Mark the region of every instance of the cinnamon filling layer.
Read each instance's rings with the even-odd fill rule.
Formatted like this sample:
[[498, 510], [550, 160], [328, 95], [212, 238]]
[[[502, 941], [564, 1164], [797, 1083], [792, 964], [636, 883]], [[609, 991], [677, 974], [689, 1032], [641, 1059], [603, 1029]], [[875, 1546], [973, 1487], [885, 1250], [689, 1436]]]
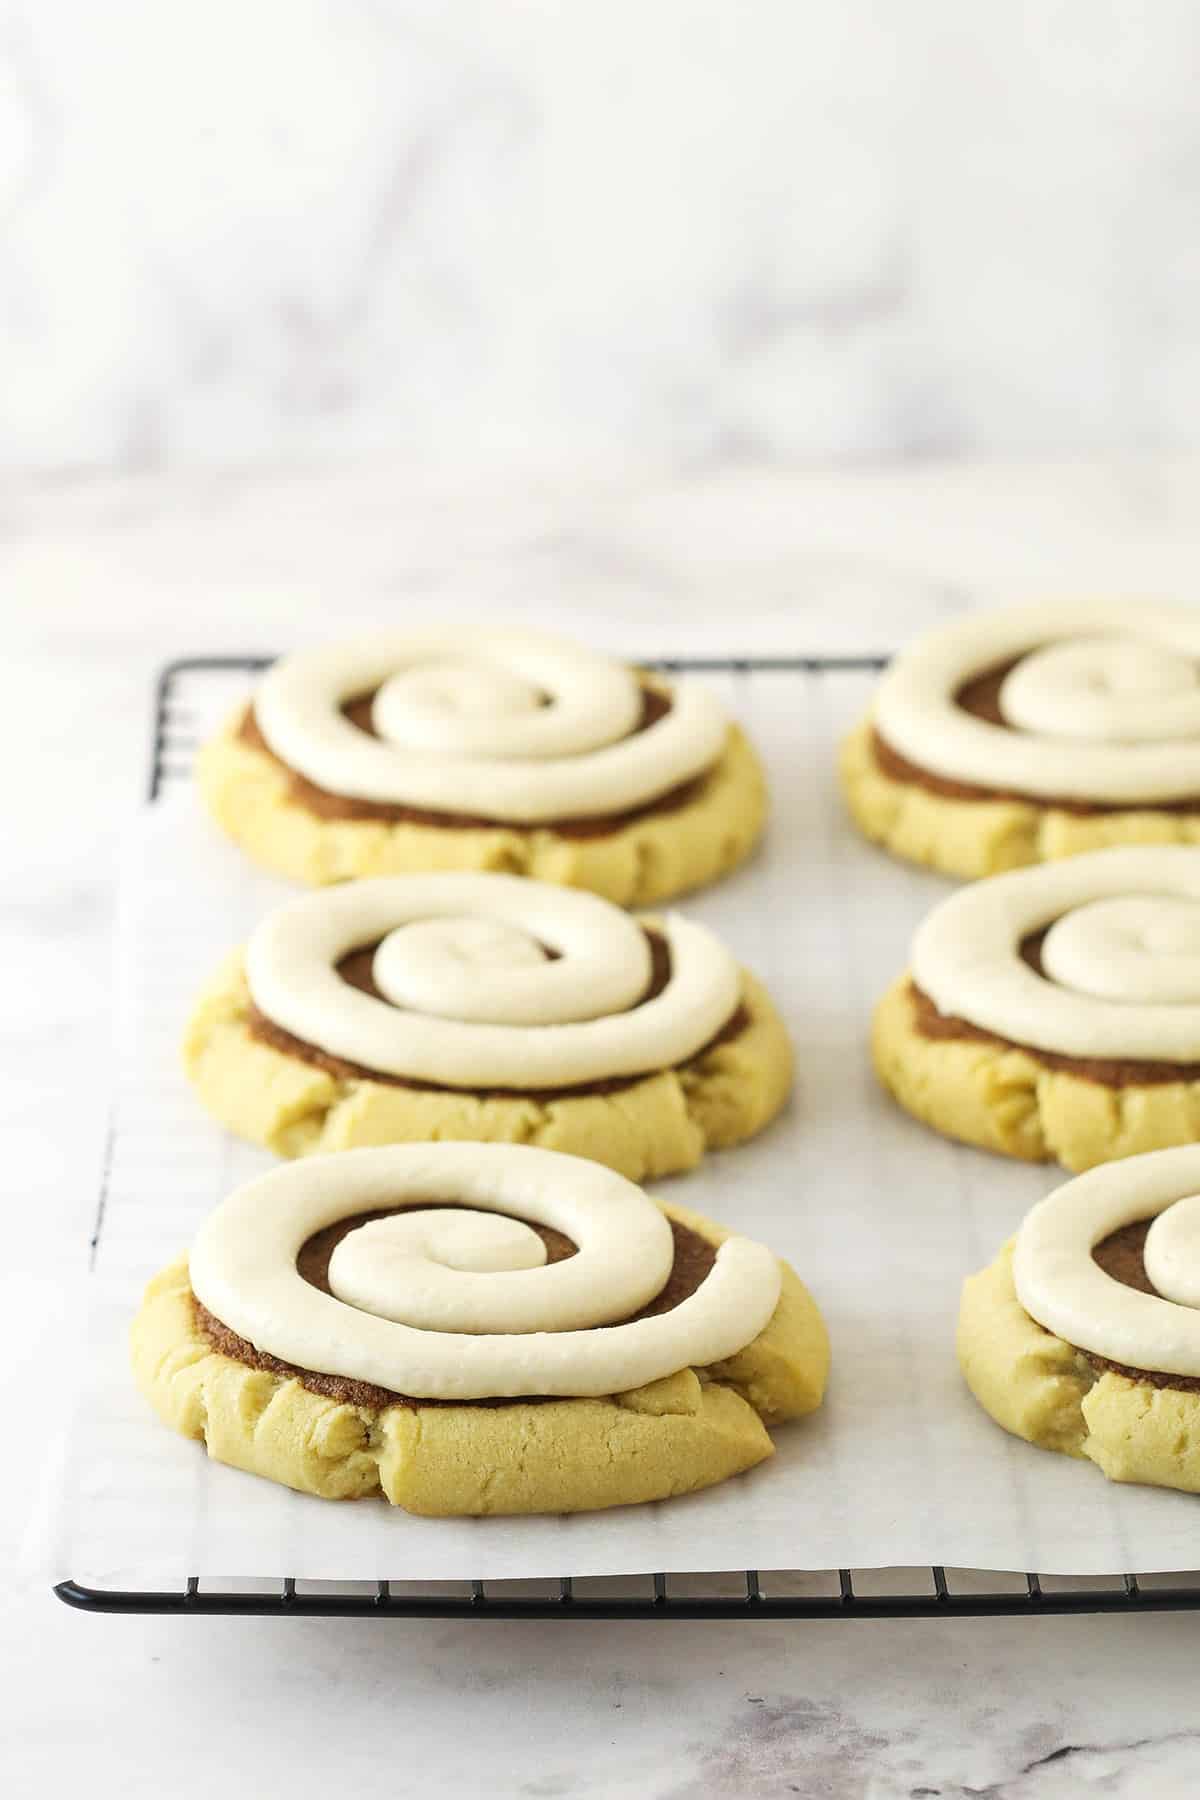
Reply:
[[[294, 1056], [342, 1080], [364, 1080], [426, 1092], [447, 1092], [445, 1085], [380, 1072], [332, 1054], [288, 1032], [250, 1003], [246, 1024], [251, 1037], [284, 1054]], [[522, 1098], [546, 1103], [561, 1098], [608, 1094], [626, 1089], [655, 1071], [647, 1071], [637, 1075], [612, 1077], [555, 1089], [524, 1089], [496, 1088], [464, 1090], [479, 1098]], [[372, 965], [377, 942], [350, 951], [336, 966], [338, 974], [350, 985], [387, 1004], [373, 980]], [[661, 993], [669, 980], [671, 967], [669, 946], [661, 933], [645, 930], [651, 953], [652, 970], [649, 985], [636, 1005], [641, 1006]], [[696, 1061], [718, 1045], [732, 1040], [748, 1027], [751, 1019], [745, 1005], [739, 1005], [718, 1033], [691, 1058]]]
[[[943, 1014], [929, 995], [910, 979], [909, 988], [912, 1003], [914, 1027], [921, 1036], [934, 1040], [967, 1040], [984, 1042], [1023, 1052], [1051, 1070], [1069, 1073], [1104, 1086], [1117, 1089], [1136, 1085], [1156, 1085], [1179, 1081], [1200, 1081], [1200, 1063], [1077, 1057], [1031, 1047], [980, 1027], [959, 1016]], [[1048, 926], [1024, 939], [1020, 946], [1021, 957], [1039, 975], [1045, 975], [1040, 954]]]
[[[1146, 1272], [1144, 1262], [1144, 1244], [1152, 1220], [1143, 1220], [1131, 1224], [1112, 1234], [1093, 1249], [1093, 1258], [1107, 1274], [1124, 1285], [1150, 1295], [1158, 1295]], [[1147, 1370], [1120, 1364], [1085, 1351], [1086, 1360], [1098, 1372], [1111, 1371], [1135, 1381], [1158, 1388], [1170, 1388], [1200, 1394], [1200, 1378]]]
[[[438, 811], [338, 794], [314, 784], [275, 753], [261, 733], [252, 702], [246, 709], [235, 733], [240, 742], [269, 758], [288, 774], [288, 799], [322, 819], [415, 824], [450, 829], [549, 830], [567, 838], [590, 839], [611, 835], [637, 819], [655, 814], [675, 812], [698, 796], [707, 778], [707, 771], [643, 804], [623, 812], [594, 817], [571, 817], [525, 824], [460, 813]], [[648, 685], [642, 685], [642, 716], [634, 729], [641, 733], [672, 710], [670, 695]], [[366, 734], [377, 738], [370, 715], [376, 689], [348, 700], [340, 708], [345, 718]]]
[[[1200, 815], [1200, 795], [1182, 799], [1111, 803], [1082, 800], [1076, 797], [1032, 795], [1021, 791], [982, 786], [942, 776], [909, 760], [892, 746], [873, 725], [870, 744], [876, 765], [885, 777], [901, 784], [917, 786], [943, 798], [965, 801], [1003, 801], [1029, 803], [1079, 816], [1089, 816], [1150, 809], [1184, 815]], [[1022, 658], [1015, 658], [973, 676], [956, 691], [954, 702], [962, 710], [994, 726], [1011, 731], [999, 708], [999, 691], [1004, 679]]]
[[[463, 1401], [419, 1399], [355, 1379], [303, 1369], [261, 1350], [226, 1326], [193, 1295], [192, 1301], [195, 1324], [215, 1351], [249, 1367], [299, 1380], [307, 1390], [339, 1402], [378, 1409], [388, 1406], [499, 1406], [528, 1403], [541, 1397]], [[675, 1245], [672, 1269], [666, 1284], [652, 1300], [630, 1318], [634, 1321], [673, 1310], [698, 1289], [714, 1264], [717, 1249], [699, 1234], [671, 1220]], [[348, 1218], [314, 1235], [300, 1249], [296, 1267], [303, 1278], [324, 1293], [330, 1293], [328, 1267], [335, 1246], [353, 1229], [375, 1219], [412, 1208], [383, 1208]], [[576, 1244], [555, 1230], [524, 1220], [537, 1232], [547, 1247], [547, 1262], [557, 1262], [575, 1254]]]

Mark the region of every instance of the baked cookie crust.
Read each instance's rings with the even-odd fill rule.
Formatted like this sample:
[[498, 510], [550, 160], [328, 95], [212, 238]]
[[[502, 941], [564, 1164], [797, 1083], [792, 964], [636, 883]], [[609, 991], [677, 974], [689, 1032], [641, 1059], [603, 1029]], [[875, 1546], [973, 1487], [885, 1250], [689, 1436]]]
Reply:
[[731, 725], [723, 753], [684, 804], [644, 813], [604, 835], [571, 838], [548, 827], [452, 827], [422, 823], [324, 819], [290, 797], [288, 771], [272, 758], [238, 738], [239, 714], [199, 754], [197, 773], [201, 794], [213, 818], [251, 857], [276, 873], [312, 886], [371, 876], [464, 870], [503, 872], [590, 890], [624, 907], [649, 905], [719, 879], [747, 858], [762, 832], [767, 810], [766, 781], [758, 755], [739, 728]]
[[[693, 1368], [610, 1398], [476, 1404], [357, 1406], [313, 1393], [298, 1379], [247, 1366], [215, 1350], [197, 1323], [185, 1256], [151, 1280], [131, 1329], [131, 1357], [136, 1383], [166, 1424], [204, 1444], [213, 1459], [323, 1498], [350, 1499], [379, 1494], [410, 1513], [436, 1517], [583, 1511], [668, 1498], [701, 1489], [752, 1467], [774, 1453], [768, 1427], [809, 1413], [821, 1403], [830, 1357], [826, 1329], [812, 1297], [786, 1263], [780, 1300], [765, 1329], [733, 1358], [705, 1369]], [[717, 1245], [731, 1234], [687, 1209], [667, 1205], [666, 1214]]]
[[884, 772], [874, 753], [872, 723], [868, 717], [843, 740], [839, 762], [841, 786], [850, 814], [864, 835], [898, 857], [958, 878], [977, 879], [1012, 869], [1110, 847], [1200, 843], [1200, 814], [1144, 808], [1079, 813], [1031, 800], [950, 798], [915, 783], [898, 781]]
[[993, 1263], [964, 1283], [957, 1338], [959, 1363], [973, 1396], [1003, 1429], [1042, 1448], [1092, 1460], [1109, 1479], [1200, 1492], [1200, 1393], [1141, 1382], [1110, 1370], [1097, 1372], [1083, 1353], [1039, 1326], [1018, 1301], [1012, 1270], [1014, 1240], [1005, 1245]]
[[988, 1038], [932, 1038], [918, 1031], [910, 975], [904, 974], [887, 990], [874, 1012], [871, 1041], [873, 1061], [880, 1081], [906, 1111], [947, 1137], [1028, 1161], [1057, 1161], [1073, 1173], [1147, 1151], [1200, 1142], [1200, 1082], [1182, 1080], [1112, 1086], [1048, 1066], [1032, 1051]]
[[785, 1026], [763, 984], [743, 970], [744, 1029], [679, 1067], [646, 1076], [614, 1091], [545, 1098], [406, 1087], [366, 1078], [344, 1079], [260, 1041], [250, 1031], [251, 1000], [241, 951], [229, 955], [201, 997], [184, 1036], [184, 1064], [205, 1107], [227, 1128], [286, 1157], [372, 1145], [453, 1140], [522, 1143], [588, 1157], [638, 1182], [693, 1168], [708, 1149], [730, 1147], [759, 1132], [781, 1110], [792, 1086], [793, 1052]]

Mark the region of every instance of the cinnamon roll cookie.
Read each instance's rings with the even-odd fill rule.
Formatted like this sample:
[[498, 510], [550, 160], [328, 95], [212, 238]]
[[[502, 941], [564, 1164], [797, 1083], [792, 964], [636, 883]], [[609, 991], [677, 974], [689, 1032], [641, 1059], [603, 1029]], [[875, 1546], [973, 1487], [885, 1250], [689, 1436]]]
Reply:
[[363, 1150], [284, 1167], [233, 1192], [205, 1223], [189, 1254], [152, 1280], [131, 1331], [136, 1382], [164, 1420], [220, 1461], [327, 1499], [378, 1495], [412, 1513], [441, 1516], [577, 1511], [673, 1497], [727, 1479], [773, 1454], [768, 1429], [820, 1405], [829, 1359], [825, 1328], [814, 1303], [791, 1269], [764, 1247], [675, 1206], [661, 1206], [612, 1170], [528, 1146], [437, 1145]]
[[766, 991], [705, 928], [675, 915], [637, 920], [596, 896], [499, 874], [385, 877], [301, 895], [263, 919], [245, 948], [227, 959], [200, 1000], [184, 1040], [186, 1066], [205, 1105], [229, 1128], [286, 1156], [384, 1143], [450, 1139], [527, 1143], [588, 1156], [638, 1180], [693, 1167], [707, 1148], [730, 1146], [759, 1131], [780, 1109], [791, 1087], [792, 1053], [786, 1030]]
[[968, 1385], [981, 1406], [1005, 1429], [1039, 1446], [1092, 1460], [1111, 1479], [1200, 1492], [1200, 1147], [1170, 1149], [1095, 1170], [1061, 1187], [1031, 1210], [1016, 1236], [989, 1267], [965, 1282], [958, 1334], [959, 1359]]
[[1177, 847], [1102, 850], [1062, 863], [1001, 875], [959, 891], [936, 907], [914, 936], [910, 969], [885, 995], [875, 1013], [872, 1048], [879, 1078], [909, 1112], [950, 1137], [1030, 1160], [1056, 1159], [1072, 1170], [1200, 1138], [1200, 849]]
[[415, 871], [478, 870], [508, 872], [595, 891], [622, 905], [645, 905], [724, 875], [747, 856], [762, 830], [766, 800], [762, 767], [748, 742], [707, 689], [691, 681], [669, 681], [532, 632], [458, 626], [389, 633], [288, 656], [269, 669], [252, 700], [202, 752], [198, 780], [213, 816], [254, 858], [279, 873], [309, 884]]
[[849, 809], [865, 835], [900, 857], [968, 878], [1114, 845], [1200, 843], [1200, 611], [1135, 604], [1085, 602], [1022, 607], [964, 617], [925, 636], [898, 657], [882, 679], [869, 717], [844, 743], [840, 771]]

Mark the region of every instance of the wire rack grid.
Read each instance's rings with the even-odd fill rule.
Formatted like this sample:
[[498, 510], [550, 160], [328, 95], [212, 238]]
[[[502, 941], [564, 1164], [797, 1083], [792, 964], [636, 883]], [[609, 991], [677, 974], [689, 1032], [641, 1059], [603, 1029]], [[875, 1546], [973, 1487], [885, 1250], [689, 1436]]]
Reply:
[[[658, 1574], [642, 1577], [446, 1583], [243, 1581], [210, 1585], [194, 1577], [172, 1590], [109, 1589], [65, 1579], [54, 1590], [63, 1603], [81, 1610], [115, 1614], [536, 1619], [850, 1619], [1025, 1616], [1200, 1611], [1200, 1576], [1053, 1577], [934, 1566], [901, 1570], [758, 1571], [751, 1569], [692, 1576]], [[163, 668], [157, 681], [151, 731], [149, 798], [153, 803], [172, 785], [189, 780], [199, 740], [186, 689], [210, 676], [254, 675], [273, 659], [253, 654], [179, 658]], [[667, 672], [865, 674], [885, 666], [886, 655], [829, 656], [659, 658], [654, 665]], [[90, 1246], [94, 1258], [104, 1228], [108, 1168], [103, 1169]]]

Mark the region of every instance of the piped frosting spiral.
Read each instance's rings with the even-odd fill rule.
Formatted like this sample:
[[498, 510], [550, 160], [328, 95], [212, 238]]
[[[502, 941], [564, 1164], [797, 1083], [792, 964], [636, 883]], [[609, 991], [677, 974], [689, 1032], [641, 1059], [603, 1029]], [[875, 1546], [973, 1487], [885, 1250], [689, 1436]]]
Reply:
[[[932, 774], [992, 790], [1045, 798], [1132, 806], [1200, 797], [1200, 615], [1193, 609], [1091, 602], [1022, 607], [969, 615], [927, 635], [896, 659], [879, 685], [874, 720], [887, 745]], [[975, 716], [958, 704], [958, 694], [973, 677], [1012, 663], [997, 692], [1002, 724]]]
[[[1047, 1330], [1082, 1350], [1129, 1368], [1200, 1379], [1200, 1145], [1156, 1152], [1101, 1166], [1059, 1188], [1031, 1210], [1017, 1235], [1013, 1266], [1017, 1295], [1026, 1312]], [[1153, 1219], [1143, 1247], [1144, 1267], [1157, 1293], [1147, 1294], [1117, 1281], [1100, 1267], [1092, 1253], [1096, 1246], [1123, 1227]]]
[[[384, 1074], [458, 1088], [547, 1089], [648, 1073], [686, 1061], [716, 1036], [738, 1007], [742, 979], [733, 957], [707, 929], [672, 914], [659, 924], [670, 957], [663, 989], [646, 999], [653, 966], [646, 932], [636, 920], [595, 895], [502, 875], [453, 874], [376, 879], [316, 891], [283, 904], [259, 925], [246, 948], [247, 977], [254, 1005], [275, 1025], [328, 1053]], [[373, 945], [374, 996], [349, 985], [338, 972], [338, 962], [353, 950]]]
[[[297, 653], [274, 664], [254, 698], [257, 724], [271, 750], [289, 766], [326, 791], [372, 802], [411, 806], [529, 825], [562, 818], [600, 817], [633, 809], [700, 775], [718, 759], [729, 724], [715, 697], [698, 684], [676, 682], [669, 711], [641, 730], [643, 690], [631, 668], [539, 633], [459, 627], [388, 633]], [[348, 701], [372, 694], [372, 734], [358, 728], [341, 710]]]
[[[1022, 1045], [1071, 1057], [1200, 1063], [1200, 848], [1166, 846], [1143, 849], [1109, 849], [990, 878], [955, 893], [934, 909], [915, 934], [912, 956], [912, 978], [942, 1012]], [[1040, 975], [1023, 956], [1022, 944], [1043, 931]]]
[[[619, 1393], [693, 1366], [703, 1367], [733, 1355], [762, 1331], [779, 1301], [781, 1265], [767, 1248], [742, 1237], [727, 1238], [697, 1290], [665, 1313], [632, 1319], [664, 1286], [672, 1268], [673, 1240], [667, 1218], [640, 1188], [600, 1165], [523, 1145], [442, 1144], [358, 1150], [281, 1167], [231, 1194], [201, 1228], [189, 1259], [192, 1289], [206, 1309], [257, 1348], [304, 1369], [371, 1383], [416, 1398], [468, 1400], [526, 1395], [595, 1396]], [[330, 1294], [307, 1283], [296, 1268], [299, 1250], [310, 1237], [333, 1224], [384, 1209], [399, 1209], [355, 1227], [341, 1240], [330, 1262]], [[530, 1222], [553, 1228], [577, 1246], [574, 1254], [550, 1265]]]

